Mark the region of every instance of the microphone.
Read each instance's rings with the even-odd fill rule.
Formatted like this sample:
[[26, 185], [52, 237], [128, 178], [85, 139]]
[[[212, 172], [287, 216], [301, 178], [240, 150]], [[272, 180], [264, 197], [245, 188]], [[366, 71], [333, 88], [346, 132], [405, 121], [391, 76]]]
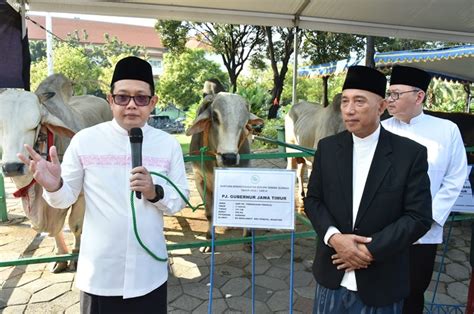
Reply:
[[[131, 146], [132, 168], [134, 168], [142, 165], [142, 151], [143, 133], [141, 129], [142, 128], [132, 128], [129, 133], [130, 142]], [[136, 197], [141, 200], [141, 192], [136, 192]]]

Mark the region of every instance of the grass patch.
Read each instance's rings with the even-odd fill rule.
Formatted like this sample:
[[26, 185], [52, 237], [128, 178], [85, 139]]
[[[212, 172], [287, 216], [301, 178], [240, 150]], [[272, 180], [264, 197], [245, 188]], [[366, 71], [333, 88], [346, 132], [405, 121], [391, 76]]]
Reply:
[[187, 136], [183, 133], [181, 134], [174, 134], [175, 138], [177, 139], [181, 146], [182, 150], [184, 154], [188, 154], [189, 152], [189, 145], [191, 138], [191, 136]]

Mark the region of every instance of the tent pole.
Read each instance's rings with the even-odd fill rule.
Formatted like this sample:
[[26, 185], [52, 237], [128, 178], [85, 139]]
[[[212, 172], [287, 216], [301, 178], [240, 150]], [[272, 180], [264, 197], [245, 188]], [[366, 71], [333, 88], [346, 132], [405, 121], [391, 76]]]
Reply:
[[47, 12], [45, 17], [46, 21], [46, 42], [47, 58], [47, 62], [48, 76], [54, 74], [53, 50], [52, 29], [52, 18], [50, 12]]
[[21, 0], [20, 5], [21, 22], [22, 28], [22, 39], [24, 39], [26, 35], [26, 16], [25, 18], [26, 13], [25, 0]]

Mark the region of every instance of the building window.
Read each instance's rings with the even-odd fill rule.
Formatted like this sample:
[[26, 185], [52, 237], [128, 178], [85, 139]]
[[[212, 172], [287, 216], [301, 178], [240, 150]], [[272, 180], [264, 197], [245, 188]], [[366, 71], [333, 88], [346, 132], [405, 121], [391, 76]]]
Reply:
[[150, 60], [149, 63], [150, 63], [152, 67], [157, 68], [161, 68], [162, 64], [161, 60]]

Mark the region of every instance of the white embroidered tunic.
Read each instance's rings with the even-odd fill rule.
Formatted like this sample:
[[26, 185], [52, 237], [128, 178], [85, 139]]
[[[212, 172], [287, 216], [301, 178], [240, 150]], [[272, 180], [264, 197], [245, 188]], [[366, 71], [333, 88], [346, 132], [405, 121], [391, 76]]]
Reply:
[[[64, 183], [60, 190], [52, 193], [45, 192], [44, 196], [48, 203], [57, 208], [67, 208], [75, 201], [83, 188], [86, 206], [76, 281], [78, 289], [92, 294], [104, 296], [121, 296], [128, 298], [142, 296], [152, 291], [164, 283], [168, 276], [167, 263], [154, 260], [138, 243], [133, 228], [129, 181], [131, 168], [131, 149], [127, 131], [114, 120], [81, 130], [73, 137], [62, 161], [62, 176]], [[163, 214], [173, 214], [184, 208], [184, 202], [171, 185], [160, 177], [152, 176], [154, 183], [163, 186], [164, 198], [154, 204], [144, 199], [134, 199], [138, 231], [143, 243], [159, 257], [167, 257], [166, 243], [163, 232]], [[142, 163], [147, 170], [163, 174], [172, 180], [187, 198], [189, 193], [181, 148], [178, 142], [169, 134], [146, 125], [143, 128]]]

